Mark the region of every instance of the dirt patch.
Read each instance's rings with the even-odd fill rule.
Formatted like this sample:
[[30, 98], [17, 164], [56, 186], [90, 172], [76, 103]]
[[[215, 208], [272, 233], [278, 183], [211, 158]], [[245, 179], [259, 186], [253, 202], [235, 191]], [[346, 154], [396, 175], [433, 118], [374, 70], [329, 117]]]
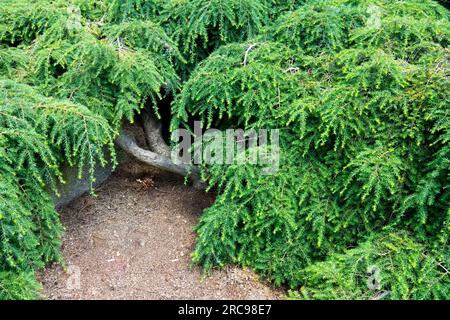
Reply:
[[[211, 205], [214, 199], [213, 195], [204, 193], [184, 185], [182, 180], [171, 176], [143, 177], [138, 180], [118, 172], [97, 190], [97, 198], [86, 195], [70, 204], [61, 211], [62, 222], [66, 228], [62, 250], [69, 272], [64, 271], [60, 265], [55, 264], [39, 274], [39, 278], [43, 282], [45, 295], [49, 299], [279, 299], [283, 292], [259, 281], [257, 276], [250, 271], [232, 267], [219, 271], [215, 271], [208, 277], [204, 276], [199, 267], [191, 267], [190, 255], [195, 245], [195, 234], [193, 230], [203, 209]], [[76, 278], [79, 269], [79, 287]]]

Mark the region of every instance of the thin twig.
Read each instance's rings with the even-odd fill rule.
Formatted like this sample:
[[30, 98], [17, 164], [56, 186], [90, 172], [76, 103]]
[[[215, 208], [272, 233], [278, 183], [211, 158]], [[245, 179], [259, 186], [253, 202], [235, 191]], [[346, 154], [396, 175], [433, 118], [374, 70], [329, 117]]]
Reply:
[[248, 57], [249, 54], [251, 50], [253, 50], [257, 45], [258, 47], [259, 43], [255, 43], [251, 45], [247, 48], [247, 49], [245, 53], [243, 64], [245, 66], [247, 65]]
[[444, 266], [439, 262], [437, 262], [438, 266], [440, 266], [444, 271], [445, 269], [446, 274], [450, 274], [450, 271]]
[[287, 69], [286, 68], [285, 72], [289, 72], [294, 73], [298, 72], [300, 69], [299, 67], [291, 67]]

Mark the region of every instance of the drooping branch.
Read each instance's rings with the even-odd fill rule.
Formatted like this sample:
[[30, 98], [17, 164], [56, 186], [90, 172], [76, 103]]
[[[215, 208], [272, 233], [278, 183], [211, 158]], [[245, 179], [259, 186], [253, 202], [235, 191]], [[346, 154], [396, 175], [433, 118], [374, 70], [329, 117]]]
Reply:
[[171, 158], [142, 148], [138, 145], [133, 134], [127, 130], [123, 130], [116, 141], [117, 145], [123, 149], [126, 152], [141, 162], [153, 167], [169, 172], [184, 176], [188, 175], [193, 182], [195, 187], [200, 189], [204, 189], [204, 185], [201, 181], [199, 172], [197, 168], [185, 163], [178, 164], [173, 162]]
[[142, 122], [146, 138], [148, 144], [150, 149], [156, 153], [168, 158], [171, 156], [171, 151], [169, 146], [167, 145], [162, 136], [162, 130], [161, 123], [159, 122], [147, 112], [142, 113]]

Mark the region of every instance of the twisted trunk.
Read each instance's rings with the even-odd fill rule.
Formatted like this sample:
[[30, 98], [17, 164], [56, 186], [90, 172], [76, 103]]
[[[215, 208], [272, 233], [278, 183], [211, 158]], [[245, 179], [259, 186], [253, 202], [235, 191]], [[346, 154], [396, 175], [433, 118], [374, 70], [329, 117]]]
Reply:
[[200, 173], [198, 168], [187, 163], [175, 163], [171, 157], [171, 149], [165, 142], [162, 136], [161, 128], [161, 124], [148, 114], [144, 113], [142, 117], [143, 122], [142, 125], [144, 129], [145, 135], [149, 150], [143, 148], [139, 146], [133, 133], [127, 130], [123, 130], [115, 143], [128, 154], [140, 162], [153, 167], [169, 172], [183, 176], [188, 176], [193, 183], [194, 187], [200, 189], [205, 189], [205, 185], [201, 182]]

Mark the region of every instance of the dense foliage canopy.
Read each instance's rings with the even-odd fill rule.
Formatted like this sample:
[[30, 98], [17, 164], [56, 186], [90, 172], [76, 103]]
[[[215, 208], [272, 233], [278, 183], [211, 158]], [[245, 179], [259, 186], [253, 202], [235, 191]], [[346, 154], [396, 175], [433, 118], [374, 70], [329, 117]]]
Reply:
[[[206, 128], [280, 129], [281, 168], [272, 175], [262, 174], [258, 164], [201, 165], [201, 173], [209, 187], [219, 190], [215, 204], [205, 211], [197, 228], [198, 242], [192, 259], [207, 269], [231, 263], [250, 267], [278, 285], [287, 284], [293, 289], [292, 297], [322, 299], [450, 299], [450, 124], [449, 69], [450, 12], [433, 0], [286, 0], [0, 0], [0, 298], [35, 298], [40, 290], [32, 272], [53, 260], [61, 261], [59, 250], [62, 227], [44, 186], [55, 189], [55, 182], [63, 180], [60, 172], [62, 165], [88, 167], [92, 178], [96, 163], [105, 164], [109, 155], [115, 158], [114, 142], [125, 119], [132, 122], [141, 111], [159, 115], [167, 105], [159, 102], [164, 96], [174, 97], [171, 107], [171, 130], [192, 125], [192, 119], [202, 119]], [[374, 269], [377, 286], [367, 285]]]

